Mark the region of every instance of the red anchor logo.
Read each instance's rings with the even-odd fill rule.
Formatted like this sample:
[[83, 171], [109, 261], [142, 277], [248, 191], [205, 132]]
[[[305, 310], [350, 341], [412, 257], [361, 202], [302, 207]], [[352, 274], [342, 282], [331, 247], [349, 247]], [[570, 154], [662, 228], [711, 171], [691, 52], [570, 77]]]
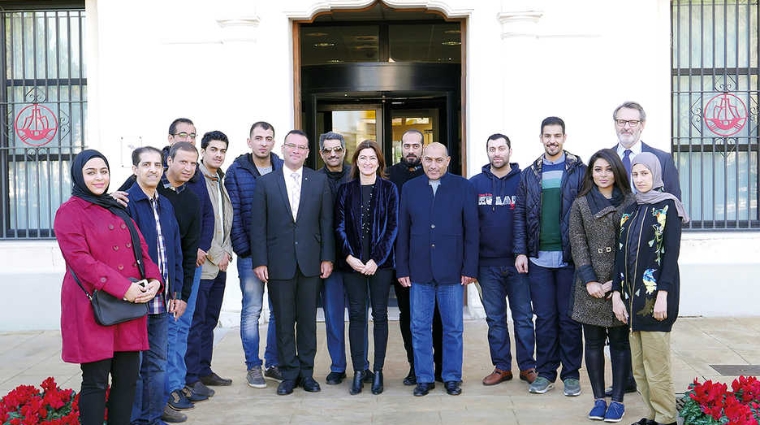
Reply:
[[723, 93], [715, 96], [706, 103], [704, 110], [703, 117], [708, 128], [717, 135], [725, 137], [731, 136], [741, 131], [746, 125], [748, 116], [746, 107], [743, 101], [738, 97], [729, 93]]
[[43, 146], [51, 142], [58, 130], [58, 121], [55, 115], [51, 109], [38, 103], [34, 103], [25, 107], [18, 113], [14, 123], [14, 128], [17, 135], [25, 144], [36, 147]]

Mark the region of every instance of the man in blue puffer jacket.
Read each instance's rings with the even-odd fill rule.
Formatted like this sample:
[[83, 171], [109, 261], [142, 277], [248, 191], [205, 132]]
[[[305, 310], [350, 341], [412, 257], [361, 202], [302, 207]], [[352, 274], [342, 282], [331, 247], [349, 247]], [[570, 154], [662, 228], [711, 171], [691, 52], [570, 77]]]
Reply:
[[239, 156], [228, 168], [224, 184], [229, 194], [233, 209], [233, 221], [231, 236], [233, 250], [238, 257], [237, 262], [241, 291], [243, 296], [242, 303], [240, 332], [248, 372], [247, 377], [248, 385], [254, 388], [266, 388], [265, 376], [280, 382], [281, 376], [277, 367], [278, 363], [275, 330], [275, 320], [270, 301], [270, 313], [265, 354], [266, 371], [262, 371], [262, 361], [259, 355], [259, 320], [263, 306], [264, 284], [254, 275], [252, 262], [250, 242], [253, 235], [250, 234], [251, 224], [256, 215], [252, 208], [253, 195], [257, 178], [282, 167], [283, 160], [272, 152], [274, 145], [274, 129], [271, 124], [262, 121], [252, 124], [247, 142], [251, 152]]
[[570, 317], [570, 300], [574, 279], [574, 267], [571, 255], [569, 237], [569, 219], [571, 206], [581, 188], [586, 167], [578, 157], [562, 149], [566, 138], [564, 121], [557, 117], [548, 117], [542, 121], [540, 139], [546, 152], [523, 172], [518, 190], [515, 216], [514, 241], [515, 267], [519, 273], [528, 273], [532, 301], [536, 319], [536, 365], [538, 376], [528, 389], [531, 393], [542, 394], [553, 388], [557, 375], [557, 368], [562, 364], [561, 378], [566, 396], [580, 396], [579, 370], [583, 354], [581, 325]]

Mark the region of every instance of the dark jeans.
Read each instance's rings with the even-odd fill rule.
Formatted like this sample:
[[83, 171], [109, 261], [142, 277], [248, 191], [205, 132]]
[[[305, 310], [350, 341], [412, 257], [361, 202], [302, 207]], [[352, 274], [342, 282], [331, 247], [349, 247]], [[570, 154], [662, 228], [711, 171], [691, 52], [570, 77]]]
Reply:
[[188, 338], [188, 346], [185, 360], [187, 367], [186, 384], [191, 385], [198, 381], [201, 376], [206, 376], [212, 373], [211, 366], [214, 336], [213, 332], [218, 323], [221, 308], [226, 284], [226, 272], [220, 271], [215, 279], [202, 279], [198, 291], [193, 319]]
[[[393, 282], [394, 290], [397, 300], [399, 311], [399, 325], [407, 357], [408, 362], [412, 367], [414, 364], [414, 353], [412, 341], [410, 305], [410, 288], [403, 287], [394, 275]], [[443, 328], [437, 302], [434, 312], [432, 331], [433, 337], [434, 361], [436, 374], [440, 375], [442, 367], [442, 352]]]
[[593, 325], [583, 324], [583, 330], [585, 338], [585, 363], [595, 399], [605, 399], [605, 394], [604, 372], [605, 368], [604, 350], [605, 340], [609, 337], [612, 367], [613, 389], [612, 400], [623, 403], [624, 393], [627, 381], [628, 368], [631, 363], [630, 355], [629, 332], [627, 325], [607, 328]]
[[317, 301], [321, 280], [319, 276], [305, 277], [298, 268], [292, 280], [271, 280], [267, 283], [270, 293], [270, 298], [273, 304], [276, 321], [277, 346], [279, 363], [279, 367], [284, 379], [291, 380], [313, 376], [314, 359], [316, 352], [316, 323]]
[[148, 325], [148, 337], [150, 346], [149, 350], [141, 352], [141, 364], [138, 379], [136, 385], [135, 399], [132, 410], [132, 425], [144, 424], [151, 425], [162, 425], [161, 418], [166, 402], [164, 394], [166, 375], [168, 340], [168, 320], [174, 321], [173, 315], [170, 320], [168, 315], [164, 312], [159, 314], [149, 314], [147, 319]]
[[[79, 402], [80, 416], [81, 425], [103, 425], [106, 407], [107, 407], [109, 412], [108, 425], [128, 425], [134, 400], [140, 360], [138, 350], [128, 352], [115, 352], [113, 358], [79, 365], [82, 371], [82, 383]], [[111, 387], [108, 402], [106, 406], [106, 390], [108, 384], [109, 373], [111, 377]]]
[[513, 323], [516, 347], [516, 356], [519, 369], [523, 371], [535, 368], [535, 361], [533, 356], [535, 345], [535, 334], [533, 322], [533, 313], [531, 304], [529, 280], [525, 274], [518, 273], [514, 265], [506, 266], [485, 266], [479, 267], [478, 280], [481, 288], [483, 305], [487, 316], [489, 348], [493, 365], [497, 368], [504, 371], [511, 371], [512, 360], [507, 315], [507, 297], [509, 302]]
[[366, 367], [366, 332], [367, 326], [366, 303], [368, 292], [372, 309], [374, 345], [374, 359], [373, 370], [378, 371], [383, 369], [387, 346], [388, 334], [388, 324], [387, 309], [390, 286], [393, 275], [393, 269], [378, 269], [373, 276], [367, 276], [352, 272], [343, 273], [343, 283], [349, 299], [349, 338], [352, 362], [355, 371], [363, 371]]
[[531, 262], [529, 266], [529, 276], [531, 291], [531, 297], [536, 318], [535, 324], [536, 344], [536, 367], [538, 375], [554, 382], [557, 377], [557, 370], [562, 363], [561, 380], [580, 378], [579, 370], [582, 362], [583, 351], [582, 332], [581, 324], [571, 319], [569, 310], [574, 280], [574, 267], [548, 268], [539, 266]]

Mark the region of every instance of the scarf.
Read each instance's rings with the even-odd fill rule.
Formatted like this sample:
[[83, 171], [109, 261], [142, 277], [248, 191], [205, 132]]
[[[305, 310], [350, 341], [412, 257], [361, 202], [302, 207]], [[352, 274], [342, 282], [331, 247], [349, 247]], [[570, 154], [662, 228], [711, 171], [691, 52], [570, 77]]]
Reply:
[[[74, 159], [71, 166], [71, 176], [73, 184], [72, 189], [72, 195], [93, 204], [98, 205], [106, 209], [123, 220], [129, 229], [136, 260], [142, 277], [144, 277], [144, 267], [142, 260], [141, 246], [138, 232], [132, 220], [124, 207], [108, 194], [96, 195], [88, 189], [84, 180], [83, 170], [86, 163], [93, 158], [101, 158], [105, 163], [110, 172], [110, 167], [108, 162], [104, 155], [97, 151], [92, 149], [80, 152]], [[105, 188], [107, 193], [108, 187]]]
[[600, 211], [610, 206], [617, 207], [625, 200], [625, 195], [618, 187], [614, 186], [613, 191], [612, 198], [609, 199], [602, 195], [597, 186], [595, 184], [586, 196], [591, 213], [595, 215]]
[[646, 193], [636, 192], [635, 197], [638, 204], [654, 204], [668, 199], [673, 200], [677, 209], [678, 215], [682, 220], [682, 223], [688, 223], [690, 219], [681, 202], [677, 197], [672, 194], [663, 191], [664, 185], [662, 178], [662, 171], [660, 161], [653, 153], [647, 152], [643, 152], [636, 155], [631, 165], [632, 168], [638, 164], [644, 165], [652, 174], [653, 184], [652, 189]]

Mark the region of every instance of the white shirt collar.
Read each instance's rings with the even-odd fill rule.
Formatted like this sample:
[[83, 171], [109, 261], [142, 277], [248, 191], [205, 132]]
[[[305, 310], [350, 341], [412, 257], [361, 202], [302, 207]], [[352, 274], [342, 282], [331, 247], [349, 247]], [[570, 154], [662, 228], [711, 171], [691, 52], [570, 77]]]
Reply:
[[[642, 152], [642, 142], [643, 141], [639, 140], [634, 145], [629, 148], [631, 151], [631, 155], [634, 156]], [[617, 145], [617, 151], [618, 155], [622, 158], [626, 149], [627, 148], [623, 147], [619, 142]]]

